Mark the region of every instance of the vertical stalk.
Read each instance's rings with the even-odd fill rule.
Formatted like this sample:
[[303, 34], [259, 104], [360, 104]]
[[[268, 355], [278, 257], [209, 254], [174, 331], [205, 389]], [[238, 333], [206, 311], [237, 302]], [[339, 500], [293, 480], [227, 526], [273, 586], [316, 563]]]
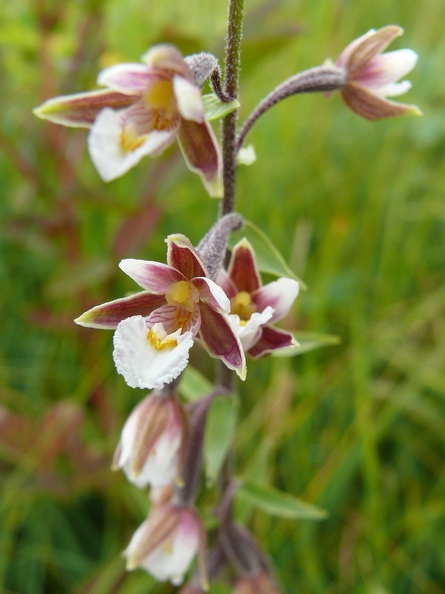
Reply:
[[[243, 26], [244, 6], [244, 0], [230, 0], [229, 6], [228, 29], [225, 53], [225, 72], [224, 91], [231, 99], [235, 99], [238, 95], [240, 64], [240, 52]], [[220, 216], [233, 212], [235, 208], [236, 172], [236, 157], [235, 146], [237, 114], [236, 110], [223, 119], [222, 130], [223, 172], [224, 195], [221, 206]]]

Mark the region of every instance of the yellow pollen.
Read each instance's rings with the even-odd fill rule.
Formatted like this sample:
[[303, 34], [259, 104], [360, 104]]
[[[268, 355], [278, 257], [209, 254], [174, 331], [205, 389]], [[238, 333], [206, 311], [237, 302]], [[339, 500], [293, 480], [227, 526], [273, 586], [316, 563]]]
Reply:
[[235, 297], [231, 299], [231, 313], [238, 315], [241, 321], [248, 321], [252, 315], [256, 310], [256, 306], [252, 301], [251, 297], [249, 293], [245, 291], [240, 291]]
[[124, 152], [132, 152], [144, 143], [145, 139], [145, 135], [138, 135], [135, 129], [131, 126], [125, 126], [120, 135], [120, 146]]
[[147, 334], [147, 339], [154, 348], [158, 351], [162, 351], [162, 350], [175, 348], [178, 344], [176, 339], [168, 336], [164, 337], [159, 337], [152, 327]]

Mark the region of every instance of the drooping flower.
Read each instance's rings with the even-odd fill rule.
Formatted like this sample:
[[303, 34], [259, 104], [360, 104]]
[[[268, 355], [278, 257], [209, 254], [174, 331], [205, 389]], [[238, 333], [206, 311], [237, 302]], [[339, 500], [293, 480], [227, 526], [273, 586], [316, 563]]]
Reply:
[[134, 387], [159, 389], [177, 377], [187, 364], [189, 351], [196, 336], [211, 356], [220, 359], [244, 380], [246, 373], [245, 357], [239, 338], [228, 315], [230, 311], [230, 301], [220, 286], [210, 279], [200, 255], [185, 236], [177, 234], [167, 237], [167, 264], [150, 261], [128, 259], [121, 261], [120, 268], [142, 287], [144, 291], [94, 307], [80, 316], [75, 322], [86, 327], [105, 329], [115, 329], [113, 355], [117, 370], [122, 375], [129, 386]]
[[150, 484], [154, 488], [166, 486], [175, 481], [180, 481], [181, 477], [183, 457], [188, 433], [188, 425], [185, 413], [180, 403], [174, 395], [170, 396], [159, 393], [155, 393], [144, 398], [134, 409], [124, 425], [119, 443], [114, 456], [113, 467], [123, 469], [129, 481], [142, 489]]
[[387, 117], [409, 114], [422, 114], [417, 106], [395, 102], [386, 98], [406, 93], [411, 87], [411, 83], [407, 81], [396, 82], [413, 69], [417, 61], [417, 55], [412, 49], [402, 49], [382, 54], [390, 42], [403, 33], [403, 29], [397, 26], [391, 25], [377, 30], [372, 30], [350, 43], [341, 54], [336, 62], [336, 66], [345, 69], [348, 74], [348, 83], [340, 92], [345, 103], [357, 114], [370, 120], [375, 120]]
[[297, 344], [293, 337], [290, 333], [271, 326], [285, 316], [299, 292], [299, 285], [297, 281], [287, 278], [282, 278], [263, 286], [257, 266], [253, 248], [247, 240], [243, 239], [233, 249], [227, 272], [222, 271], [217, 280], [231, 301], [231, 314], [239, 330], [240, 339], [244, 349], [251, 357], [258, 358], [269, 354], [275, 350], [289, 347]]
[[210, 124], [205, 120], [200, 88], [195, 83], [188, 65], [177, 49], [169, 45], [156, 45], [142, 57], [142, 64], [134, 63], [119, 64], [103, 70], [99, 75], [97, 83], [109, 89], [58, 97], [49, 100], [34, 111], [37, 116], [66, 126], [91, 128], [88, 143], [91, 157], [102, 179], [109, 181], [121, 176], [147, 155], [155, 157], [164, 151], [177, 137], [188, 167], [199, 174], [209, 194], [219, 198], [222, 194], [220, 149]]
[[133, 536], [124, 554], [127, 560], [127, 569], [132, 570], [138, 567], [142, 567], [159, 581], [169, 580], [175, 585], [181, 584], [193, 558], [199, 552], [202, 581], [206, 583], [205, 570], [205, 549], [206, 541], [205, 530], [199, 516], [195, 510], [189, 507], [171, 504], [167, 504], [155, 509], [150, 516], [139, 528]]

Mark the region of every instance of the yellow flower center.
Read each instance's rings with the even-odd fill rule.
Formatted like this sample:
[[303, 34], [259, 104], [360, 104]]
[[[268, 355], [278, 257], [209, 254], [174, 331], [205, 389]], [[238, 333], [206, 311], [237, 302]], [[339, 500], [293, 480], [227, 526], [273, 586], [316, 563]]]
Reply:
[[244, 322], [244, 323], [249, 320], [252, 315], [256, 310], [256, 306], [252, 301], [251, 296], [248, 292], [244, 291], [240, 291], [236, 296], [231, 299], [231, 313], [239, 316], [241, 323]]
[[147, 334], [147, 339], [150, 343], [152, 347], [159, 351], [175, 348], [178, 344], [176, 339], [166, 334], [165, 331], [157, 332], [154, 328], [150, 328]]
[[199, 294], [197, 290], [190, 282], [181, 280], [176, 283], [167, 291], [166, 298], [168, 305], [179, 305], [186, 309], [190, 313], [194, 312], [195, 307], [199, 300]]
[[161, 130], [167, 128], [171, 123], [177, 112], [177, 107], [173, 87], [171, 80], [163, 80], [161, 79], [151, 84], [144, 96], [144, 100], [147, 105], [153, 112], [154, 120], [153, 125], [154, 129]]
[[145, 139], [145, 135], [138, 135], [137, 132], [133, 126], [129, 125], [124, 127], [121, 132], [119, 141], [121, 147], [124, 152], [132, 152], [144, 143]]

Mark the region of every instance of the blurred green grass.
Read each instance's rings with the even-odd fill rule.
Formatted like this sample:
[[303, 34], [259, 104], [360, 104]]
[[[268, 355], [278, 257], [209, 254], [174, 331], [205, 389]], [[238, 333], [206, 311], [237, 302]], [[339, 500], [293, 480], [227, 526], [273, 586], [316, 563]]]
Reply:
[[[285, 593], [436, 594], [445, 591], [445, 552], [440, 540], [445, 524], [445, 371], [445, 205], [442, 189], [445, 177], [444, 3], [440, 0], [371, 2], [312, 0], [272, 2], [247, 1], [240, 113], [244, 118], [262, 96], [289, 74], [336, 57], [348, 42], [370, 28], [397, 22], [406, 33], [393, 47], [411, 47], [419, 53], [419, 65], [410, 76], [414, 88], [403, 100], [420, 105], [425, 117], [369, 124], [346, 110], [338, 97], [309, 96], [288, 99], [265, 116], [248, 135], [259, 157], [255, 165], [239, 170], [239, 211], [266, 231], [308, 286], [286, 322], [289, 328], [338, 334], [342, 344], [289, 360], [253, 361], [241, 393], [240, 425], [237, 434], [237, 464], [247, 474], [253, 461], [272, 484], [329, 510], [325, 522], [288, 522], [253, 511], [248, 514], [256, 538], [273, 556]], [[0, 590], [6, 594], [83, 594], [173, 592], [141, 572], [126, 575], [120, 553], [146, 513], [146, 498], [108, 467], [124, 419], [142, 393], [131, 391], [115, 373], [111, 358], [111, 334], [77, 329], [71, 320], [91, 305], [134, 289], [116, 265], [125, 256], [165, 260], [165, 235], [183, 231], [196, 244], [215, 219], [218, 204], [205, 196], [198, 179], [188, 175], [175, 149], [168, 150], [165, 160], [144, 161], [124, 178], [105, 186], [88, 160], [84, 131], [70, 131], [35, 120], [30, 110], [50, 95], [92, 88], [97, 71], [112, 59], [136, 61], [150, 44], [163, 40], [175, 41], [185, 53], [205, 49], [221, 56], [226, 6], [221, 0], [208, 8], [205, 0], [176, 0], [166, 3], [89, 0], [68, 3], [1, 0], [0, 73], [3, 108], [0, 115], [0, 280], [1, 284], [0, 409]], [[213, 366], [201, 362], [211, 377]]]

